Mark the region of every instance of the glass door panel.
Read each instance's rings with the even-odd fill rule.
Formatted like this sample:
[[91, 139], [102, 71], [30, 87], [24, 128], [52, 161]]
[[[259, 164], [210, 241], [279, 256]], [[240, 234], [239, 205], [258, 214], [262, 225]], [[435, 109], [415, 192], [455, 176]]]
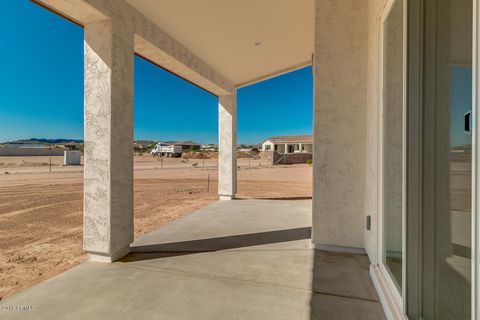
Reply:
[[471, 116], [472, 100], [472, 0], [425, 0], [425, 35], [424, 70], [423, 169], [423, 204], [421, 224], [422, 240], [422, 313], [424, 319], [470, 319], [471, 313], [471, 204], [472, 164]]
[[404, 93], [404, 49], [404, 19], [403, 0], [396, 0], [384, 23], [384, 87], [383, 108], [383, 261], [399, 291], [401, 293], [402, 277], [403, 243], [402, 239], [403, 195], [403, 169], [404, 165], [403, 156], [403, 133], [404, 123], [403, 119]]

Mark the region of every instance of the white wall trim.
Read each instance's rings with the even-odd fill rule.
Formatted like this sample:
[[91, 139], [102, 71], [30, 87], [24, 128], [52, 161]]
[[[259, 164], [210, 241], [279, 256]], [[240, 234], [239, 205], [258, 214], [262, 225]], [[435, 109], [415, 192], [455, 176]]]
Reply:
[[390, 286], [388, 280], [378, 266], [370, 265], [370, 274], [371, 278], [379, 296], [382, 306], [386, 315], [387, 319], [392, 320], [408, 320], [394, 295], [389, 288]]
[[480, 174], [478, 169], [480, 165], [480, 157], [479, 153], [480, 149], [477, 144], [480, 134], [479, 126], [480, 120], [478, 109], [478, 102], [480, 99], [480, 50], [479, 46], [480, 40], [480, 0], [475, 0], [473, 3], [472, 62], [472, 133], [472, 216], [471, 226], [472, 234], [472, 242], [471, 277], [472, 277], [471, 286], [472, 301], [471, 305], [472, 319], [480, 319], [480, 279], [479, 275], [480, 269], [479, 261], [480, 237], [480, 219], [477, 218], [479, 204], [477, 199], [480, 199], [480, 188], [476, 187], [480, 181]]
[[408, 75], [407, 72], [408, 62], [407, 58], [408, 50], [408, 29], [407, 25], [408, 23], [408, 0], [403, 0], [403, 116], [403, 130], [402, 159], [403, 163], [402, 176], [402, 256], [402, 290], [401, 294], [402, 298], [402, 308], [403, 312], [406, 312], [406, 297], [407, 277], [406, 273], [407, 267], [407, 217], [407, 161], [408, 161], [407, 154], [407, 102], [407, 79]]
[[[384, 82], [385, 78], [384, 69], [385, 66], [384, 61], [385, 48], [384, 43], [384, 27], [385, 21], [397, 0], [388, 0], [383, 3], [379, 20], [379, 68], [378, 113], [378, 128], [377, 169], [378, 173], [377, 188], [377, 255], [376, 264], [372, 264], [370, 268], [372, 279], [381, 298], [381, 301], [387, 315], [391, 315], [388, 319], [406, 319], [404, 312], [405, 308], [406, 282], [406, 185], [406, 88], [406, 46], [407, 42], [406, 31], [407, 0], [403, 0], [404, 7], [403, 42], [403, 60], [404, 64], [403, 69], [403, 152], [402, 156], [403, 160], [402, 187], [402, 252], [402, 291], [400, 294], [383, 262], [384, 252], [383, 222], [384, 196], [383, 192], [384, 186], [384, 165], [383, 167], [384, 137], [383, 129], [384, 125]], [[400, 313], [404, 318], [397, 317]]]

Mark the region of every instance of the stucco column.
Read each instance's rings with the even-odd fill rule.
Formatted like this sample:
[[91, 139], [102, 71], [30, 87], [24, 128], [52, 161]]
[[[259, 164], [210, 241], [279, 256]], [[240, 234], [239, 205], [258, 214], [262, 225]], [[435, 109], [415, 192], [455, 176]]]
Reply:
[[218, 119], [219, 123], [219, 161], [218, 184], [219, 200], [230, 200], [234, 198], [237, 190], [237, 160], [236, 156], [237, 140], [237, 97], [236, 92], [233, 95], [219, 96], [219, 115]]
[[313, 69], [314, 87], [314, 116], [313, 181], [312, 236], [315, 247], [320, 249], [362, 252], [364, 245], [365, 211], [364, 203], [365, 199], [366, 145], [366, 98], [368, 33], [367, 26], [369, 1], [346, 0], [338, 1], [316, 0], [315, 36]]
[[284, 149], [284, 153], [287, 154], [288, 152], [288, 144], [285, 144]]
[[133, 241], [133, 78], [134, 48], [133, 31], [126, 22], [119, 19], [99, 21], [85, 25], [84, 42], [84, 135], [85, 145], [84, 190], [84, 234], [83, 245], [92, 260], [111, 262], [129, 253], [129, 246]]

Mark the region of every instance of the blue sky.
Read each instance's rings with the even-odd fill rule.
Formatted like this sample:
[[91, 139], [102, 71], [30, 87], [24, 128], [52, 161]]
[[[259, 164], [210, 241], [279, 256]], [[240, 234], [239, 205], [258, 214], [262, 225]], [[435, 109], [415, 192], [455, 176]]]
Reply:
[[[0, 38], [2, 42], [0, 81], [0, 141], [4, 141], [35, 137], [40, 138], [83, 138], [83, 29], [26, 0], [16, 0], [3, 2], [0, 14]], [[202, 143], [217, 143], [218, 98], [137, 57], [135, 57], [135, 139], [162, 140], [192, 140]], [[310, 68], [306, 68], [241, 89], [238, 93], [238, 142], [248, 144], [258, 143], [265, 138], [275, 135], [310, 134], [312, 129], [312, 77]]]

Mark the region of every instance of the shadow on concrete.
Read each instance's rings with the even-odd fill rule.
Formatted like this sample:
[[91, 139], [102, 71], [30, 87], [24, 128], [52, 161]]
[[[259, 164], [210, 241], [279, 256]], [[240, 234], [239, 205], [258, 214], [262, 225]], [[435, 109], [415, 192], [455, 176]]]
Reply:
[[308, 197], [298, 196], [300, 197], [257, 197], [253, 198], [249, 197], [238, 197], [234, 199], [236, 200], [281, 200], [312, 200], [312, 196]]
[[194, 240], [138, 246], [131, 247], [131, 253], [121, 260], [121, 262], [127, 262], [154, 259], [199, 253], [248, 247], [308, 239], [311, 239], [311, 227], [296, 228], [254, 233]]
[[323, 319], [334, 319], [339, 320], [346, 319], [386, 319], [375, 289], [369, 275], [369, 267], [370, 263], [367, 255], [323, 251], [319, 250], [314, 250], [310, 304], [310, 320]]

